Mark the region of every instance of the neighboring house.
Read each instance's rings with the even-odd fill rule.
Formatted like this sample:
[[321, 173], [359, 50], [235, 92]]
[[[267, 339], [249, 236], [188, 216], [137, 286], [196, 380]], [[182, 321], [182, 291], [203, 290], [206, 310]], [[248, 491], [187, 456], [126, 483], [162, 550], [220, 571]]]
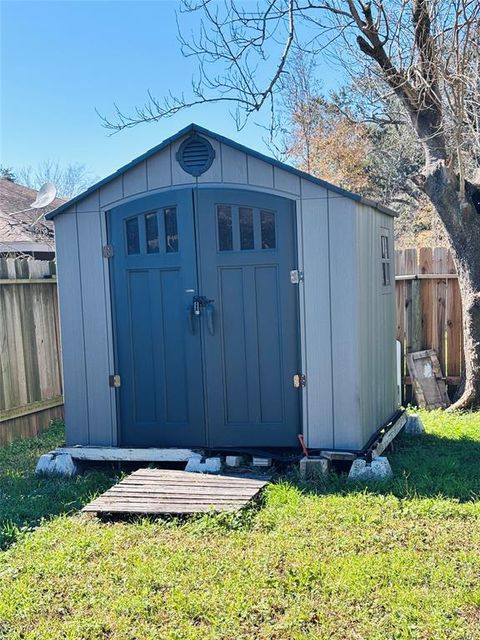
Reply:
[[35, 190], [4, 178], [0, 178], [0, 256], [6, 257], [25, 256], [30, 256], [37, 259], [52, 260], [55, 256], [54, 234], [53, 223], [41, 219], [32, 230], [30, 226], [41, 214], [45, 214], [55, 209], [66, 201], [61, 198], [56, 198], [49, 206], [42, 209], [28, 209], [35, 200], [38, 192]]

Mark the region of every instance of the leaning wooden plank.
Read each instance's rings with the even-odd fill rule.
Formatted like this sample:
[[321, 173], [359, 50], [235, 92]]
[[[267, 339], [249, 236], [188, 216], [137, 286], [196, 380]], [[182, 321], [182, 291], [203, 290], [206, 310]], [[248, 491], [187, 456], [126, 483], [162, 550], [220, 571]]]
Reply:
[[438, 359], [434, 350], [424, 350], [414, 353], [410, 353], [407, 359], [410, 376], [412, 380], [416, 399], [418, 406], [426, 409], [445, 408], [450, 404], [444, 379]]
[[387, 432], [383, 435], [378, 443], [372, 451], [372, 457], [377, 457], [381, 455], [391, 443], [405, 425], [408, 418], [405, 411], [390, 428]]

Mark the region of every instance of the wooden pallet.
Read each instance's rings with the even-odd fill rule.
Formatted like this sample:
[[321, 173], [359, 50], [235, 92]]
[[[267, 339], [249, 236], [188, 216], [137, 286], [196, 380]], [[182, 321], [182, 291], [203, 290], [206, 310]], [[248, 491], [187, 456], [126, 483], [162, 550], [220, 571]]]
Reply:
[[144, 468], [136, 471], [101, 495], [83, 508], [83, 512], [92, 512], [100, 514], [185, 514], [212, 511], [238, 511], [257, 495], [267, 484], [269, 480], [260, 480], [247, 477], [237, 477], [225, 475], [210, 475], [174, 470]]

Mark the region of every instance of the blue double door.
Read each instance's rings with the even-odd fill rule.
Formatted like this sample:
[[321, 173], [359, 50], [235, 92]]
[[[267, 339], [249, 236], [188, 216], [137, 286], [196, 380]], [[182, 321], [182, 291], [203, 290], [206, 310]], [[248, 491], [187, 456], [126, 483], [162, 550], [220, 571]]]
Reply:
[[299, 367], [297, 287], [290, 283], [290, 271], [296, 268], [295, 215], [293, 201], [267, 194], [243, 190], [183, 189], [145, 197], [110, 210], [108, 223], [109, 233], [114, 252], [111, 264], [117, 372], [121, 379], [118, 395], [120, 442], [121, 446], [258, 447], [295, 447], [300, 429], [299, 391], [292, 384]]

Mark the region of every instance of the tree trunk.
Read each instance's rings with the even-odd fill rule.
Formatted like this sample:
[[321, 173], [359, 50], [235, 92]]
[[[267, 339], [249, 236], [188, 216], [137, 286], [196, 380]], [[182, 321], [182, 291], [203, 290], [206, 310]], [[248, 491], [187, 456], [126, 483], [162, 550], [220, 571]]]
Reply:
[[444, 226], [457, 269], [462, 304], [463, 324], [464, 376], [464, 388], [461, 397], [451, 406], [451, 410], [480, 407], [480, 213], [475, 206], [476, 200], [472, 192], [462, 199], [459, 190], [458, 179], [448, 168], [443, 159], [427, 162], [426, 167], [424, 189], [432, 202]]

